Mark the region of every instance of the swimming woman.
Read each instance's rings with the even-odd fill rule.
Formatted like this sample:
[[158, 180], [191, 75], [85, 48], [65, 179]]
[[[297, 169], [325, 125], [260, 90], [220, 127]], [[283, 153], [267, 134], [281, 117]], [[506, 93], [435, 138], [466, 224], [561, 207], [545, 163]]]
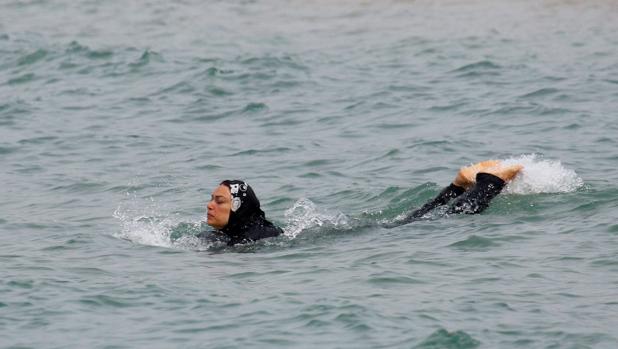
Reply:
[[[221, 241], [231, 245], [253, 241], [283, 234], [283, 230], [266, 219], [264, 213], [260, 207], [260, 203], [253, 190], [246, 182], [239, 180], [224, 180], [213, 192], [207, 206], [207, 224], [214, 228], [214, 232], [202, 232], [198, 236], [203, 239], [210, 241]], [[516, 176], [524, 166], [518, 165], [503, 166], [498, 160], [489, 160], [461, 168], [453, 182], [439, 193], [439, 195], [420, 208], [411, 212], [403, 219], [387, 226], [391, 227], [401, 225], [417, 220], [437, 207], [448, 204], [452, 199], [456, 199], [448, 209], [447, 213], [462, 213], [475, 214], [483, 211], [494, 197], [499, 194], [505, 185]]]
[[230, 245], [249, 242], [265, 238], [277, 236], [283, 233], [282, 229], [276, 226], [266, 219], [264, 213], [260, 207], [260, 203], [252, 188], [246, 182], [239, 180], [224, 180], [213, 192], [207, 206], [207, 224], [217, 230], [213, 232], [202, 232], [198, 236], [203, 239], [211, 241], [222, 241]]

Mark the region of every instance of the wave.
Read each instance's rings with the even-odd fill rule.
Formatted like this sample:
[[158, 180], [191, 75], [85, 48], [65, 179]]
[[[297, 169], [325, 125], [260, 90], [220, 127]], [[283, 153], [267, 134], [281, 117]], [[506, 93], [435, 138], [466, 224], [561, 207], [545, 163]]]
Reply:
[[350, 220], [347, 216], [340, 212], [330, 213], [319, 210], [315, 204], [310, 199], [302, 198], [295, 203], [292, 207], [285, 211], [286, 224], [283, 228], [286, 236], [293, 239], [298, 236], [301, 232], [317, 227], [334, 228], [339, 230], [347, 228], [351, 228]]
[[170, 248], [197, 250], [207, 249], [212, 246], [204, 245], [196, 235], [204, 230], [202, 220], [192, 223], [186, 223], [181, 221], [179, 216], [161, 212], [167, 211], [160, 207], [154, 199], [152, 198], [145, 202], [136, 198], [137, 197], [133, 196], [123, 205], [122, 204], [113, 212], [113, 217], [120, 221], [121, 230], [111, 235], [118, 238], [130, 241], [134, 243], [143, 245]]
[[419, 344], [413, 347], [417, 349], [442, 348], [467, 349], [477, 348], [481, 343], [472, 337], [467, 333], [462, 330], [450, 332], [445, 329], [441, 328], [434, 332]]

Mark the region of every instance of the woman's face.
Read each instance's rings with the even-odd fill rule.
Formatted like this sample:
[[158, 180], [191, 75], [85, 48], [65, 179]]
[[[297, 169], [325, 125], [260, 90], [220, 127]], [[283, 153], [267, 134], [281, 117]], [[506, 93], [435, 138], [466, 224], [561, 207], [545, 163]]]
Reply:
[[210, 200], [207, 205], [207, 224], [216, 229], [222, 229], [228, 224], [231, 211], [231, 193], [229, 188], [224, 185], [219, 185], [213, 192]]

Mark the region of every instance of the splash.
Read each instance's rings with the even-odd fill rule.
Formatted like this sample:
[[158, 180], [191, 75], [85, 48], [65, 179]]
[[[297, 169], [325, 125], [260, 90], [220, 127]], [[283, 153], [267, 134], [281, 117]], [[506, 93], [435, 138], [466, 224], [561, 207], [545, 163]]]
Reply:
[[171, 224], [169, 219], [164, 219], [160, 220], [155, 217], [139, 215], [135, 217], [131, 217], [119, 207], [112, 215], [121, 222], [121, 231], [113, 235], [116, 237], [125, 239], [139, 244], [164, 247], [171, 247], [170, 232], [170, 228]]
[[565, 168], [560, 161], [546, 160], [535, 154], [529, 154], [503, 160], [504, 164], [521, 164], [525, 167], [519, 175], [510, 183], [506, 187], [504, 192], [508, 194], [526, 194], [549, 193], [565, 193], [575, 191], [583, 186], [583, 181], [573, 170]]
[[[121, 225], [121, 230], [113, 235], [118, 238], [125, 239], [137, 244], [170, 248], [193, 249], [201, 249], [205, 247], [200, 243], [200, 239], [189, 233], [178, 232], [179, 229], [199, 231], [202, 222], [194, 223], [182, 223], [179, 218], [173, 215], [160, 213], [165, 211], [154, 199], [150, 198], [145, 202], [132, 196], [130, 200], [123, 205], [122, 203], [113, 213], [113, 217], [119, 220]], [[188, 229], [187, 226], [193, 226], [195, 229]]]
[[286, 237], [294, 238], [303, 231], [316, 227], [328, 226], [337, 228], [348, 227], [349, 223], [349, 218], [340, 212], [334, 213], [328, 213], [320, 212], [314, 203], [308, 199], [302, 198], [295, 203], [292, 207], [285, 211], [284, 215], [286, 219], [286, 225], [284, 229]]

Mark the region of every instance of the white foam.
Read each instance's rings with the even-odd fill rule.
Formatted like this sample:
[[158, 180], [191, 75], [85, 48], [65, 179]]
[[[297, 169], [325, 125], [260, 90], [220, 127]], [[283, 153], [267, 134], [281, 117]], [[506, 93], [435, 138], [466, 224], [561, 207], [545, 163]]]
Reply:
[[166, 247], [171, 247], [170, 236], [170, 224], [169, 220], [165, 219], [161, 221], [157, 221], [151, 217], [139, 216], [131, 218], [122, 213], [117, 210], [114, 214], [114, 217], [120, 220], [122, 227], [119, 233], [113, 234], [117, 237], [129, 240], [135, 243], [146, 245]]
[[161, 213], [166, 211], [158, 205], [158, 203], [151, 198], [147, 200], [142, 200], [138, 199], [133, 195], [128, 193], [129, 199], [118, 207], [112, 215], [121, 222], [121, 230], [113, 235], [118, 238], [124, 239], [138, 244], [170, 248], [180, 248], [189, 249], [202, 248], [197, 237], [189, 236], [184, 236], [173, 242], [171, 238], [172, 229], [180, 223], [180, 219], [172, 215], [165, 213]]
[[300, 198], [292, 207], [285, 211], [284, 215], [286, 219], [286, 225], [284, 229], [286, 237], [294, 238], [303, 231], [315, 227], [329, 226], [339, 228], [348, 226], [348, 217], [341, 212], [331, 213], [321, 212], [311, 200], [304, 198]]
[[511, 194], [561, 193], [572, 192], [582, 187], [584, 184], [583, 180], [573, 170], [565, 168], [560, 161], [542, 159], [538, 154], [529, 154], [502, 160], [505, 165], [516, 164], [520, 164], [524, 166], [523, 170], [518, 174], [516, 178], [505, 187], [504, 193]]

